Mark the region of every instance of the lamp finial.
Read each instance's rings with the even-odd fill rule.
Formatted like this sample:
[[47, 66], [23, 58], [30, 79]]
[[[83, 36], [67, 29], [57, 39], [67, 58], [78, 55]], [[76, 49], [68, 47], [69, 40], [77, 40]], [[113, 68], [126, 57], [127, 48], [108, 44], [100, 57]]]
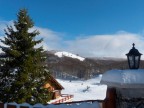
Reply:
[[136, 48], [134, 46], [136, 45], [133, 43], [132, 46], [133, 44], [133, 48]]

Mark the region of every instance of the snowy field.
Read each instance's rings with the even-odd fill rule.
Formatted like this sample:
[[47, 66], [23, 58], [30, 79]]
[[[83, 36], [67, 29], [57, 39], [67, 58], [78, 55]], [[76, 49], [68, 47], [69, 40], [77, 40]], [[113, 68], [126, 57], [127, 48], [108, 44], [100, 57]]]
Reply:
[[102, 75], [99, 75], [99, 76], [89, 80], [83, 81], [73, 81], [65, 80], [57, 79], [57, 81], [66, 89], [62, 90], [62, 94], [69, 94], [74, 95], [73, 101], [91, 100], [101, 100], [105, 99], [106, 95], [107, 86], [105, 85], [101, 85], [100, 82]]

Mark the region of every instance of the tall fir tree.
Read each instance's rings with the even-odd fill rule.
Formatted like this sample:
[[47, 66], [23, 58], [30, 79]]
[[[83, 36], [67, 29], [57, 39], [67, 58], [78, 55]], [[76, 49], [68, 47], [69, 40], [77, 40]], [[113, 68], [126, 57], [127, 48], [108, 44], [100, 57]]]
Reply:
[[49, 73], [46, 68], [44, 64], [46, 57], [44, 53], [44, 51], [42, 47], [36, 48], [35, 46], [43, 41], [42, 39], [38, 40], [37, 41], [35, 37], [40, 33], [36, 30], [29, 32], [32, 30], [30, 30], [34, 25], [33, 21], [32, 20], [29, 16], [26, 9], [21, 9], [18, 13], [17, 17], [17, 21], [14, 21], [14, 26], [7, 26], [7, 28], [5, 31], [6, 36], [5, 37], [1, 42], [5, 45], [1, 47], [3, 52], [5, 53], [1, 55], [0, 63], [1, 61], [0, 70], [1, 70], [0, 75], [0, 97], [4, 97], [0, 99], [0, 101], [5, 102], [15, 102], [20, 103], [27, 102], [31, 104], [40, 103], [47, 103], [51, 98], [51, 92], [44, 88], [43, 86], [45, 82], [49, 79]]

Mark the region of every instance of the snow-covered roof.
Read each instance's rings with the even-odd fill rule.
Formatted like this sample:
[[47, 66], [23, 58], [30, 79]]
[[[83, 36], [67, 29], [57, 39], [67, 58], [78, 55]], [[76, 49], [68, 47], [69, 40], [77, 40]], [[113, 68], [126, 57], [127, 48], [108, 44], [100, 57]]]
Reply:
[[49, 83], [54, 84], [53, 86], [55, 86], [55, 90], [61, 90], [65, 88], [51, 75], [49, 75]]
[[126, 69], [128, 70], [111, 70], [104, 73], [101, 80], [101, 83], [104, 84], [108, 85], [108, 87], [113, 87], [128, 88], [144, 88], [144, 69], [130, 69], [132, 70]]

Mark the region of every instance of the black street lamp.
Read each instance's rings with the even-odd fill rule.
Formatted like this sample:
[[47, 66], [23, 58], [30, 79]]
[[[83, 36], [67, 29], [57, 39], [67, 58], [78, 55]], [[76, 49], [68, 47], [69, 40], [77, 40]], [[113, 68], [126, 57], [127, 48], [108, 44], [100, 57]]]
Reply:
[[139, 68], [140, 60], [142, 54], [140, 53], [139, 52], [137, 49], [136, 50], [134, 46], [136, 45], [133, 43], [133, 47], [132, 48], [129, 52], [130, 53], [126, 54], [128, 60], [129, 68], [132, 69], [138, 69]]

